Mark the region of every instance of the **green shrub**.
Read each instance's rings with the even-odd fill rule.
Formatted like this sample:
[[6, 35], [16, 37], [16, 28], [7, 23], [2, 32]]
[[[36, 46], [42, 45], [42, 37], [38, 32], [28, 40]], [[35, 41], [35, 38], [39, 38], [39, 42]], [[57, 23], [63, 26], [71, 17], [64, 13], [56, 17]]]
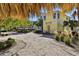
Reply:
[[0, 34], [2, 36], [8, 36], [8, 34]]
[[59, 35], [56, 35], [56, 40], [58, 41], [62, 40], [61, 39]]
[[[39, 34], [44, 33], [40, 30], [34, 30], [34, 33], [38, 33]], [[50, 33], [45, 33], [48, 34]]]
[[29, 32], [31, 32], [31, 30], [27, 30], [27, 34]]
[[0, 50], [4, 49], [5, 47], [5, 43], [4, 42], [0, 42]]
[[16, 19], [9, 17], [5, 18], [0, 21], [0, 27], [1, 29], [5, 29], [6, 31], [10, 31], [14, 28], [21, 27], [30, 27], [32, 24], [29, 20], [23, 19], [22, 20]]
[[31, 31], [29, 30], [24, 29], [20, 30], [17, 30], [18, 33], [27, 33]]
[[64, 42], [64, 35], [62, 33], [60, 37], [62, 42]]
[[56, 37], [57, 42], [58, 40], [59, 42], [59, 38], [60, 39], [58, 35]]
[[5, 41], [7, 45], [7, 47], [11, 46], [13, 46], [11, 45], [15, 43], [15, 39], [10, 38], [9, 37], [7, 41]]
[[79, 37], [78, 33], [76, 33], [73, 35], [72, 42], [72, 43], [77, 45], [77, 44], [79, 41]]
[[70, 46], [71, 46], [71, 42], [72, 38], [70, 37], [68, 36], [70, 35], [66, 35], [64, 39], [65, 44], [69, 45]]
[[57, 41], [61, 41], [64, 42], [64, 37], [66, 37], [62, 34], [58, 34], [57, 36], [56, 34], [56, 39]]
[[61, 41], [61, 32], [58, 32], [56, 35], [56, 39], [57, 41]]
[[9, 40], [2, 42], [0, 42], [0, 50], [3, 50], [9, 47], [11, 47], [15, 42], [16, 44], [15, 39], [9, 38], [7, 39]]
[[38, 33], [38, 30], [34, 30], [34, 33]]
[[70, 40], [66, 40], [65, 42], [67, 45], [71, 45]]
[[56, 35], [56, 38], [54, 38], [58, 41], [61, 41], [70, 46], [71, 46], [72, 41], [72, 37], [68, 34], [66, 33], [62, 33], [58, 32]]
[[63, 24], [63, 26], [66, 26], [70, 23], [68, 21], [64, 21]]

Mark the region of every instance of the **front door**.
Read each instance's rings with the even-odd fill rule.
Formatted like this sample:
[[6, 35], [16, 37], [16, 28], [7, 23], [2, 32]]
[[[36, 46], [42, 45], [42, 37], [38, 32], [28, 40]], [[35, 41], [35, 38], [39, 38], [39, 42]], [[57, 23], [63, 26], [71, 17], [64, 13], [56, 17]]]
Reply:
[[50, 33], [50, 25], [47, 25], [47, 32]]

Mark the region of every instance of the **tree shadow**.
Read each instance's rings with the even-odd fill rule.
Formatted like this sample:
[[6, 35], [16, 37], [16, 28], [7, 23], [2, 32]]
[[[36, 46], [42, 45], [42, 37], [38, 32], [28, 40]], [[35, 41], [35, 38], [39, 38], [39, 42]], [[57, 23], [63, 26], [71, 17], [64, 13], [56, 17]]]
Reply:
[[0, 36], [4, 36], [15, 35], [24, 34], [24, 33], [12, 32], [13, 33], [9, 33], [3, 34], [5, 33], [1, 34], [0, 35]]
[[42, 33], [42, 36], [39, 37], [51, 38], [49, 39], [55, 39], [54, 35], [55, 36], [54, 34], [46, 33]]
[[[55, 35], [56, 34], [44, 33], [43, 32], [42, 36], [39, 37], [42, 37], [49, 38], [53, 40], [54, 38], [56, 42], [57, 41], [59, 43], [63, 43], [66, 44], [62, 41], [59, 41], [56, 40]], [[72, 48], [76, 48], [75, 47], [73, 44], [69, 45], [65, 44], [68, 46]]]

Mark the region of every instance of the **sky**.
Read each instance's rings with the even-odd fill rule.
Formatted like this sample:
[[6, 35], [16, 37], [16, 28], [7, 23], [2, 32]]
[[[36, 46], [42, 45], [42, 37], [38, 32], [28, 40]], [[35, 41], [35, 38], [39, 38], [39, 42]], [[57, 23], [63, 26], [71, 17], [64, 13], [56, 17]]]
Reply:
[[29, 17], [29, 20], [32, 21], [38, 21], [38, 16], [36, 15], [32, 15], [32, 13]]
[[[39, 17], [35, 14], [30, 13], [29, 18], [30, 21], [38, 21]], [[42, 17], [43, 15], [43, 14], [47, 13], [47, 12], [46, 8], [41, 8], [41, 10], [39, 11], [41, 14]]]

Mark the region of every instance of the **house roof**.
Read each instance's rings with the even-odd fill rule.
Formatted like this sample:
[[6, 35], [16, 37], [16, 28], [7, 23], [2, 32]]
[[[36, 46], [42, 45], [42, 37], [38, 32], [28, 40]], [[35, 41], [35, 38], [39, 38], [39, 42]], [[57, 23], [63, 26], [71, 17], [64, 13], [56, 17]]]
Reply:
[[76, 14], [78, 10], [76, 10], [78, 9], [74, 7], [71, 12], [71, 15], [75, 14], [73, 13], [76, 12]]
[[64, 14], [67, 16], [71, 17], [74, 13], [75, 11], [77, 13], [78, 10], [75, 8], [74, 8], [69, 12]]
[[72, 17], [71, 13], [69, 12], [64, 14], [67, 15], [65, 16]]
[[73, 15], [76, 11], [76, 14], [78, 10], [76, 10], [78, 9], [74, 7], [71, 11], [67, 13], [66, 11], [65, 15], [71, 18], [70, 19], [70, 20], [74, 20], [74, 16], [75, 16], [75, 20], [79, 21], [78, 20], [78, 15]]
[[58, 12], [56, 11], [61, 11], [61, 9], [62, 8], [57, 7], [53, 8], [53, 11]]
[[40, 13], [44, 14], [47, 13], [47, 9], [42, 7], [40, 11]]

